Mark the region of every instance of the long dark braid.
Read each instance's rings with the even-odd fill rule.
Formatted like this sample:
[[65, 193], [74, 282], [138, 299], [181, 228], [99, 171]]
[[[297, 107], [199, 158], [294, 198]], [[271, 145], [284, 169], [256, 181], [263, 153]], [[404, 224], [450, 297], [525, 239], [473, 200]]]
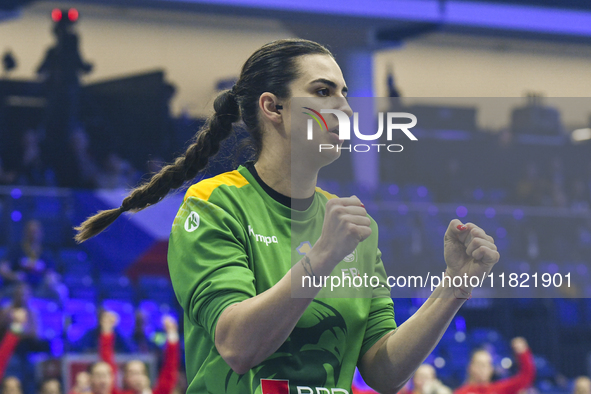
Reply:
[[90, 217], [74, 230], [78, 232], [74, 239], [80, 243], [102, 232], [124, 212], [128, 211], [137, 212], [161, 201], [173, 189], [177, 189], [196, 177], [198, 173], [206, 167], [210, 158], [219, 151], [221, 142], [230, 136], [233, 129], [232, 124], [242, 118], [248, 130], [257, 159], [262, 147], [262, 134], [258, 121], [258, 99], [263, 92], [270, 92], [283, 99], [290, 97], [289, 84], [299, 76], [294, 58], [309, 54], [319, 54], [332, 55], [326, 48], [312, 41], [297, 39], [276, 40], [265, 45], [255, 52], [244, 64], [239, 79], [233, 89], [224, 91], [218, 95], [214, 102], [215, 113], [208, 119], [205, 125], [197, 134], [193, 143], [189, 146], [184, 154], [176, 158], [174, 162], [165, 166], [148, 181], [134, 189], [123, 201], [119, 208], [101, 211]]

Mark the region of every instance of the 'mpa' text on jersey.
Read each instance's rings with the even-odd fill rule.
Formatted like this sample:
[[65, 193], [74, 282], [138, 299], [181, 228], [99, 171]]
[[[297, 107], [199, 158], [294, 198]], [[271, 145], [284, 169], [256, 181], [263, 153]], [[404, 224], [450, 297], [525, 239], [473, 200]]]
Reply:
[[250, 224], [249, 226], [248, 224], [249, 234], [250, 235], [254, 235], [257, 242], [264, 242], [267, 246], [271, 243], [278, 243], [278, 240], [276, 236], [266, 236], [258, 234], [255, 234], [253, 229]]

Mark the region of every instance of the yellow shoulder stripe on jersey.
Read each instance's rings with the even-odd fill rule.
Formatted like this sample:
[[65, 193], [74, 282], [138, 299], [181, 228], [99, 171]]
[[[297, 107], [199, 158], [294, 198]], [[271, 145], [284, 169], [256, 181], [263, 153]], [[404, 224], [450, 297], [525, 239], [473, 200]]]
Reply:
[[208, 200], [215, 189], [222, 185], [235, 186], [239, 188], [249, 183], [238, 170], [236, 170], [223, 173], [211, 178], [205, 179], [190, 187], [187, 191], [184, 198], [185, 202], [189, 197], [196, 197], [204, 200]]
[[338, 196], [334, 194], [332, 194], [324, 190], [319, 187], [316, 187], [315, 190], [320, 193], [322, 194], [328, 199], [338, 198]]

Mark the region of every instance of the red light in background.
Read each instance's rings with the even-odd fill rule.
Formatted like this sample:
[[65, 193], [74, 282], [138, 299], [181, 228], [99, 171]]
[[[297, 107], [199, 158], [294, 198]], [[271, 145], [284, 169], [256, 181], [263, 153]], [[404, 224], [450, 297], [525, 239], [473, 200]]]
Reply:
[[55, 22], [59, 22], [62, 18], [62, 11], [59, 9], [53, 9], [51, 13], [52, 20]]
[[78, 11], [76, 9], [72, 8], [68, 11], [68, 17], [70, 21], [74, 22], [78, 19], [79, 15]]

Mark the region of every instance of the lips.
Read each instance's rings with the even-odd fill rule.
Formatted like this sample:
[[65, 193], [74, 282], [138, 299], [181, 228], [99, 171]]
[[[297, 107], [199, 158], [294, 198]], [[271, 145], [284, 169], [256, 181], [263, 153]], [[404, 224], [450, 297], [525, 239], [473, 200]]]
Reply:
[[343, 142], [344, 141], [339, 138], [339, 129], [338, 125], [328, 130], [328, 132], [334, 135], [335, 135], [336, 138], [334, 139], [338, 140], [339, 144], [342, 144]]

